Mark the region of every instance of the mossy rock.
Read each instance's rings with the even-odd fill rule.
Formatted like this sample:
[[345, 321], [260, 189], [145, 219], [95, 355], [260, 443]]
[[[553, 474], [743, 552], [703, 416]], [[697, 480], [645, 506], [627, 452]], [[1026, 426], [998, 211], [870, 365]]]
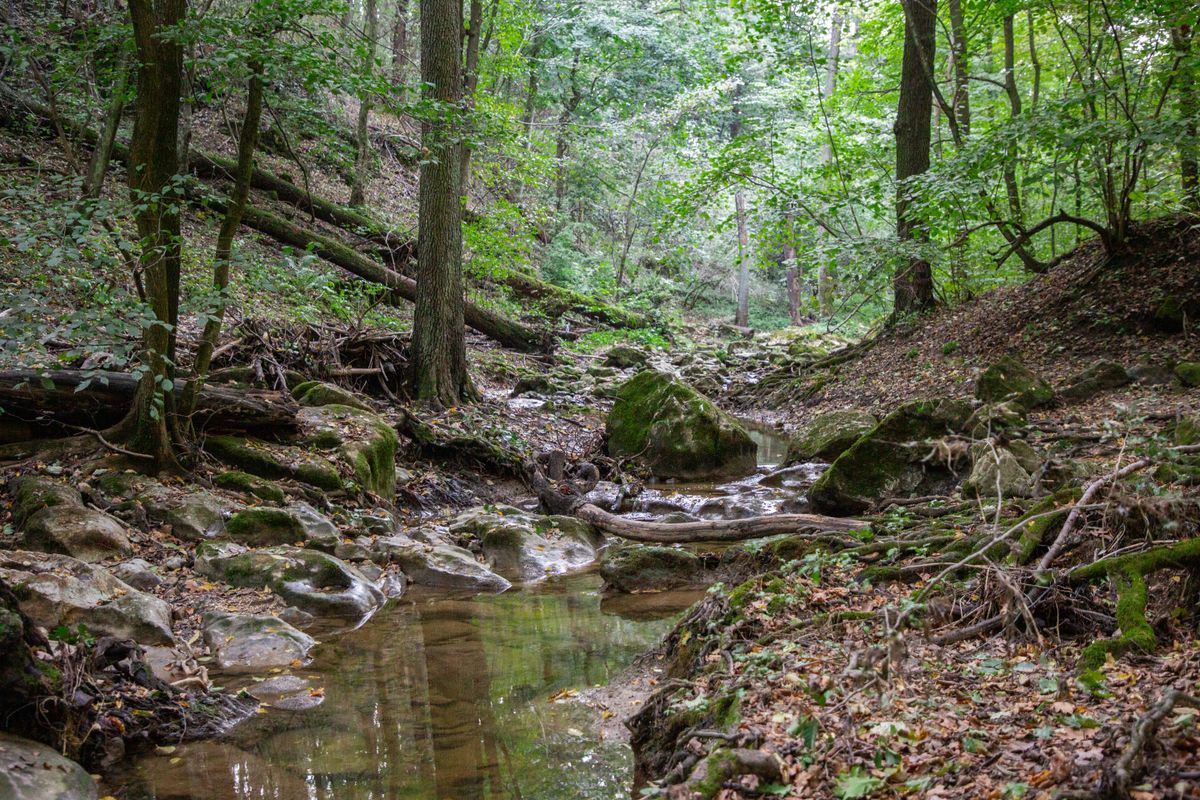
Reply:
[[610, 548], [604, 554], [599, 571], [608, 589], [620, 592], [640, 592], [659, 591], [696, 585], [702, 582], [702, 561], [695, 554], [685, 550], [659, 546], [619, 546]]
[[304, 409], [300, 415], [310, 430], [308, 441], [317, 447], [336, 440], [337, 457], [347, 465], [359, 487], [390, 502], [395, 497], [396, 473], [395, 460], [399, 441], [395, 431], [379, 414], [351, 406], [331, 404], [319, 407]]
[[335, 385], [316, 381], [311, 381], [299, 385], [292, 393], [294, 398], [303, 406], [314, 407], [333, 405], [343, 405], [366, 411], [371, 411], [370, 407], [353, 393]]
[[261, 478], [272, 479], [290, 479], [329, 491], [336, 491], [343, 488], [343, 481], [336, 467], [326, 460], [296, 447], [281, 445], [268, 445], [262, 442], [233, 436], [209, 436], [204, 443], [204, 449], [224, 463]]
[[930, 450], [929, 441], [962, 431], [971, 415], [971, 406], [963, 400], [943, 399], [910, 401], [892, 412], [877, 426], [836, 459], [811, 488], [809, 497], [814, 509], [822, 513], [851, 514], [863, 512], [879, 498], [910, 494], [922, 489], [944, 488], [957, 481], [949, 471], [937, 463], [924, 461]]
[[785, 459], [788, 464], [815, 460], [831, 462], [848, 449], [860, 438], [872, 430], [879, 421], [870, 413], [854, 410], [838, 410], [819, 415], [808, 427], [789, 442]]
[[1046, 381], [1026, 367], [1014, 356], [1006, 355], [984, 371], [977, 380], [975, 390], [976, 397], [985, 402], [996, 402], [1013, 401], [1028, 410], [1046, 405], [1054, 400], [1054, 391]]
[[520, 376], [510, 396], [515, 398], [528, 394], [535, 394], [547, 396], [556, 392], [560, 386], [550, 377], [544, 374], [530, 373]]
[[1090, 399], [1100, 393], [1129, 384], [1133, 379], [1124, 367], [1116, 363], [1102, 360], [1097, 362], [1072, 378], [1061, 392], [1062, 397], [1081, 401]]
[[267, 508], [253, 508], [236, 513], [226, 523], [226, 532], [233, 541], [250, 546], [268, 546], [284, 544], [292, 544], [305, 540], [305, 529], [295, 515], [283, 510]]
[[603, 362], [603, 366], [612, 368], [625, 369], [644, 366], [648, 359], [647, 353], [639, 348], [628, 345], [619, 344], [611, 347], [606, 351]]
[[19, 528], [24, 526], [32, 516], [41, 510], [60, 506], [83, 507], [82, 497], [76, 489], [64, 483], [47, 478], [36, 476], [22, 476], [10, 481], [8, 488], [12, 499], [11, 511], [15, 525]]
[[286, 496], [282, 489], [271, 482], [242, 471], [228, 471], [219, 474], [213, 479], [215, 486], [258, 498], [265, 501], [279, 503], [283, 502]]
[[1177, 379], [1186, 387], [1195, 387], [1200, 386], [1200, 362], [1190, 361], [1185, 361], [1176, 365], [1174, 372]]
[[1188, 445], [1200, 443], [1200, 417], [1188, 416], [1180, 416], [1176, 424], [1173, 436], [1174, 444], [1179, 445]]
[[608, 453], [615, 458], [641, 458], [655, 476], [681, 478], [706, 478], [750, 474], [756, 466], [757, 446], [743, 427], [706, 397], [684, 383], [663, 373], [647, 369], [618, 387], [615, 404], [607, 419]]

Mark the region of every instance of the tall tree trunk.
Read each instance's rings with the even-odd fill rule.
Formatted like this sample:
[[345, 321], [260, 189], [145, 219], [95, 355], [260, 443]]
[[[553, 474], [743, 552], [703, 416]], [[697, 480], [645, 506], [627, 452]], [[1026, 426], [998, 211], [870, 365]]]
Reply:
[[[832, 16], [822, 91], [822, 95], [827, 104], [835, 93], [840, 54], [842, 19], [840, 14], [835, 11]], [[833, 297], [835, 289], [830, 262], [827, 255], [822, 254], [818, 268], [817, 285], [817, 293], [820, 312], [823, 317], [833, 316]], [[789, 299], [789, 313], [794, 325], [800, 322], [799, 302], [798, 268], [794, 261], [794, 243], [790, 243], [793, 263], [789, 265], [787, 276]], [[827, 137], [822, 146], [821, 157], [821, 164], [827, 167], [833, 163], [833, 144]], [[823, 238], [827, 233], [821, 228], [819, 235]], [[792, 226], [789, 220], [789, 236]]]
[[156, 320], [143, 333], [143, 374], [130, 411], [114, 432], [135, 451], [146, 454], [157, 471], [177, 469], [172, 443], [170, 415], [173, 410], [173, 365], [170, 360], [177, 322], [179, 274], [181, 253], [179, 200], [171, 185], [178, 171], [179, 124], [182, 83], [182, 48], [172, 37], [161, 35], [185, 18], [186, 0], [130, 0], [129, 6], [138, 61], [137, 110], [130, 152], [129, 184], [141, 246], [140, 260], [142, 294]]
[[120, 62], [105, 114], [104, 125], [101, 135], [89, 161], [83, 189], [83, 198], [88, 199], [98, 198], [101, 192], [119, 127], [122, 115], [126, 106], [131, 65], [128, 54]]
[[1180, 118], [1185, 121], [1184, 135], [1178, 146], [1183, 204], [1186, 209], [1193, 212], [1200, 212], [1200, 168], [1198, 164], [1198, 152], [1200, 148], [1200, 140], [1197, 135], [1197, 120], [1200, 115], [1200, 102], [1196, 82], [1196, 57], [1193, 52], [1194, 29], [1185, 23], [1171, 28], [1172, 45], [1180, 64], [1177, 76], [1176, 100]]
[[525, 130], [525, 140], [531, 140], [536, 110], [536, 104], [539, 85], [539, 77], [538, 73], [540, 65], [539, 58], [542, 42], [540, 37], [531, 44], [529, 52], [529, 70], [527, 80], [525, 104], [522, 117], [522, 123]]
[[953, 77], [954, 93], [952, 105], [961, 134], [964, 138], [970, 134], [970, 115], [968, 81], [969, 71], [968, 48], [966, 28], [962, 7], [961, 0], [948, 0], [948, 5], [951, 28], [951, 61], [953, 68]]
[[749, 318], [748, 303], [749, 297], [750, 263], [749, 243], [746, 219], [745, 197], [744, 190], [739, 187], [735, 193], [735, 205], [738, 241], [738, 253], [737, 304], [734, 324], [745, 327], [749, 327]]
[[1041, 64], [1038, 54], [1036, 43], [1036, 33], [1032, 9], [1028, 9], [1026, 13], [1028, 48], [1033, 74], [1031, 97], [1031, 106], [1033, 113], [1037, 112], [1040, 97], [1041, 79]]
[[[790, 320], [793, 325], [801, 324], [799, 271], [796, 262], [796, 252], [794, 231], [795, 219], [795, 213], [789, 210], [785, 217], [785, 227], [783, 249], [783, 257], [786, 267], [786, 287]], [[825, 264], [822, 258], [821, 274], [825, 274]], [[820, 285], [818, 285], [818, 297], [821, 295]]]
[[[1009, 100], [1011, 119], [1015, 121], [1022, 113], [1021, 98], [1017, 88], [1015, 74], [1015, 50], [1014, 19], [1012, 15], [1006, 15], [1003, 20], [1004, 60], [1004, 87]], [[1018, 152], [1015, 136], [1010, 136], [1003, 168], [1004, 180], [1010, 213], [1013, 221], [1020, 229], [1024, 226], [1021, 197], [1016, 175]]]
[[[470, 0], [468, 27], [466, 34], [466, 47], [463, 77], [463, 95], [465, 110], [468, 114], [475, 108], [475, 92], [478, 85], [481, 34], [483, 13], [481, 0]], [[461, 161], [460, 168], [461, 174], [459, 180], [460, 190], [465, 196], [469, 191], [471, 148], [462, 143], [459, 147]]]
[[[898, 239], [902, 243], [927, 241], [927, 233], [912, 211], [912, 190], [908, 180], [926, 172], [929, 166], [930, 151], [932, 99], [931, 87], [926, 73], [934, 62], [935, 42], [936, 0], [902, 0], [905, 12], [905, 37], [898, 108], [894, 130], [896, 141], [896, 172], [897, 188], [896, 211]], [[924, 310], [934, 304], [931, 264], [919, 256], [900, 258], [893, 276], [894, 309], [897, 314]]]
[[392, 61], [391, 66], [391, 82], [399, 91], [399, 102], [402, 106], [407, 103], [407, 90], [406, 86], [408, 51], [408, 0], [397, 0], [391, 38]]
[[[352, 183], [349, 204], [356, 207], [365, 204], [365, 187], [368, 179], [371, 157], [370, 139], [368, 125], [370, 112], [373, 104], [368, 94], [364, 91], [360, 99], [356, 128], [356, 161], [354, 178]], [[376, 0], [366, 0], [365, 8], [364, 59], [362, 69], [365, 76], [369, 77], [374, 69], [375, 44], [378, 33], [378, 17]]]
[[568, 150], [567, 136], [570, 123], [582, 99], [582, 91], [577, 80], [581, 53], [577, 46], [574, 51], [568, 82], [570, 93], [564, 101], [558, 120], [555, 155], [555, 185], [556, 213], [561, 213], [566, 193], [566, 158]]
[[[465, 349], [462, 268], [460, 160], [458, 132], [449, 126], [437, 131], [427, 121], [422, 128], [423, 145], [431, 155], [420, 166], [418, 223], [419, 227], [417, 288], [411, 356], [413, 392], [417, 399], [438, 407], [450, 407], [474, 396], [468, 375]], [[425, 99], [440, 103], [451, 115], [458, 104], [462, 87], [462, 12], [459, 0], [421, 0], [421, 70]]]
[[213, 286], [216, 294], [216, 306], [206, 322], [195, 359], [192, 379], [188, 384], [180, 409], [181, 417], [188, 418], [193, 411], [199, 391], [206, 379], [225, 315], [234, 237], [244, 214], [252, 182], [254, 153], [257, 144], [263, 104], [263, 82], [261, 65], [254, 62], [251, 66], [251, 76], [248, 81], [246, 107], [239, 138], [238, 155], [233, 187], [215, 246]]

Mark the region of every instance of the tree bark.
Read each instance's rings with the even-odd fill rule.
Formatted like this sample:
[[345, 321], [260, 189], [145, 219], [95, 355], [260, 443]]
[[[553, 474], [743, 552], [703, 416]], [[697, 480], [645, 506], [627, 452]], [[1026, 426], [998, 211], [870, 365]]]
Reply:
[[746, 219], [745, 197], [744, 190], [739, 187], [735, 193], [735, 208], [737, 228], [738, 246], [737, 302], [734, 325], [749, 327], [749, 315], [748, 306], [749, 296], [750, 264], [749, 243]]
[[[463, 88], [462, 105], [466, 114], [470, 114], [475, 108], [475, 94], [478, 84], [481, 32], [483, 17], [482, 0], [470, 0], [463, 79]], [[459, 147], [461, 163], [459, 181], [460, 191], [464, 197], [464, 209], [469, 194], [470, 164], [472, 149], [466, 143], [460, 143]]]
[[[1010, 107], [1010, 118], [1015, 121], [1022, 113], [1021, 99], [1017, 88], [1015, 74], [1015, 50], [1014, 19], [1012, 15], [1006, 15], [1003, 20], [1004, 60], [1004, 84]], [[1010, 213], [1013, 221], [1019, 229], [1023, 227], [1023, 212], [1020, 192], [1016, 175], [1018, 152], [1015, 136], [1010, 136], [1003, 168], [1004, 180]]]
[[[836, 11], [832, 14], [822, 95], [826, 102], [831, 100], [835, 91], [840, 54], [842, 19], [841, 14]], [[817, 286], [818, 303], [821, 315], [827, 318], [832, 316], [834, 285], [831, 268], [827, 257], [823, 256], [818, 267]], [[789, 307], [793, 323], [799, 323], [799, 293], [797, 267], [793, 264], [788, 272]], [[826, 167], [833, 163], [833, 147], [827, 136], [822, 146], [821, 163]], [[789, 239], [789, 246], [794, 260], [794, 245]], [[827, 233], [821, 228], [819, 235], [824, 237]], [[789, 237], [792, 222], [789, 218]]]
[[406, 85], [408, 52], [408, 0], [397, 0], [391, 39], [392, 60], [391, 67], [391, 83], [398, 88], [400, 105], [405, 105], [407, 101], [407, 89]]
[[107, 172], [122, 115], [126, 106], [131, 65], [129, 57], [125, 55], [119, 65], [115, 82], [113, 86], [106, 111], [103, 130], [89, 160], [83, 191], [83, 199], [96, 199], [100, 195]]
[[568, 151], [568, 143], [567, 136], [570, 123], [582, 99], [582, 91], [578, 81], [578, 74], [581, 54], [580, 49], [575, 47], [568, 81], [569, 93], [564, 100], [558, 121], [555, 154], [555, 213], [561, 213], [566, 194], [566, 158]]
[[951, 60], [953, 67], [954, 93], [952, 104], [961, 135], [966, 138], [970, 131], [970, 112], [968, 83], [969, 69], [967, 35], [961, 0], [948, 0], [948, 6], [951, 29]]
[[[926, 72], [933, 63], [935, 48], [934, 26], [936, 19], [936, 0], [902, 0], [905, 11], [905, 40], [903, 53], [899, 102], [895, 125], [897, 198], [896, 209], [898, 238], [901, 243], [922, 243], [927, 241], [927, 233], [912, 209], [913, 195], [910, 179], [926, 172], [929, 166], [930, 152], [932, 100], [931, 87]], [[897, 314], [922, 311], [932, 306], [934, 302], [931, 264], [920, 256], [904, 256], [899, 259], [893, 278], [894, 308]]]
[[186, 13], [186, 0], [130, 0], [129, 6], [138, 61], [137, 111], [130, 154], [129, 184], [141, 246], [139, 262], [142, 291], [156, 321], [143, 334], [143, 376], [129, 411], [114, 433], [132, 449], [150, 457], [154, 470], [177, 470], [169, 422], [173, 404], [174, 342], [177, 328], [181, 250], [179, 201], [172, 184], [178, 172], [178, 143], [182, 74], [182, 49], [175, 39], [161, 35], [182, 22]]
[[[789, 317], [792, 325], [799, 325], [802, 321], [800, 306], [801, 301], [798, 269], [794, 234], [795, 214], [789, 210], [785, 217], [785, 225], [783, 249], [783, 259], [786, 266], [786, 288], [788, 300]], [[823, 258], [819, 276], [825, 274], [825, 264]], [[822, 295], [819, 281], [818, 286], [818, 298]]]
[[261, 64], [251, 63], [247, 86], [246, 108], [239, 137], [238, 158], [230, 200], [219, 231], [215, 248], [213, 284], [216, 305], [205, 324], [194, 362], [192, 378], [180, 408], [183, 417], [189, 417], [194, 407], [199, 390], [206, 378], [222, 327], [227, 302], [234, 237], [241, 223], [247, 204], [252, 181], [254, 154], [257, 144], [262, 111], [264, 87]]
[[[355, 172], [348, 204], [354, 208], [365, 204], [365, 191], [370, 165], [371, 153], [368, 123], [373, 101], [367, 92], [362, 92], [359, 105], [356, 128], [356, 157]], [[378, 17], [376, 0], [366, 0], [365, 5], [364, 58], [362, 66], [363, 76], [369, 79], [374, 70], [375, 43], [378, 35]]]
[[419, 181], [419, 220], [418, 263], [411, 363], [414, 397], [435, 407], [452, 407], [475, 396], [468, 375], [463, 332], [464, 320], [461, 215], [461, 162], [459, 134], [455, 127], [462, 83], [462, 9], [458, 0], [421, 0], [421, 68], [425, 100], [437, 102], [449, 123], [436, 130], [428, 121], [422, 125], [422, 143], [430, 155], [421, 163]]
[[1177, 75], [1176, 102], [1180, 118], [1184, 121], [1184, 131], [1178, 147], [1183, 204], [1185, 209], [1194, 212], [1200, 212], [1200, 144], [1197, 121], [1200, 116], [1200, 97], [1197, 90], [1195, 57], [1193, 53], [1194, 29], [1186, 23], [1171, 28], [1172, 45], [1180, 64]]

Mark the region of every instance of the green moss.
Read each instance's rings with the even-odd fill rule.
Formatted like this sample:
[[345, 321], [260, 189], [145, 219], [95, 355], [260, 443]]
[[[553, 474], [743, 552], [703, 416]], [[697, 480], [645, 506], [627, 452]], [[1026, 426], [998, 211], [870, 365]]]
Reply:
[[1174, 371], [1175, 375], [1182, 384], [1187, 387], [1195, 387], [1200, 386], [1200, 362], [1192, 362], [1190, 361], [1177, 364]]
[[297, 448], [278, 445], [269, 448], [258, 442], [231, 436], [212, 436], [205, 439], [204, 448], [225, 463], [262, 478], [271, 479], [290, 478], [327, 491], [336, 491], [343, 488], [341, 476], [333, 465], [317, 456], [305, 452]]
[[1178, 445], [1187, 445], [1200, 443], [1200, 418], [1189, 416], [1180, 416], [1176, 424], [1174, 435], [1174, 443]]
[[353, 394], [337, 386], [321, 382], [312, 381], [299, 385], [292, 393], [301, 405], [313, 407], [317, 406], [340, 405], [367, 411], [371, 410], [367, 404]]
[[301, 397], [309, 390], [321, 384], [321, 382], [316, 380], [308, 380], [295, 385], [291, 390], [292, 397], [298, 400]]
[[230, 539], [252, 546], [266, 546], [295, 543], [304, 539], [304, 530], [298, 519], [293, 515], [283, 510], [266, 508], [255, 508], [235, 513], [226, 524], [226, 529]]
[[736, 587], [729, 593], [727, 602], [732, 611], [739, 611], [743, 608], [758, 594], [759, 578], [752, 578], [745, 581]]
[[239, 471], [228, 471], [219, 474], [213, 479], [216, 486], [256, 497], [269, 502], [283, 502], [286, 496], [282, 490], [270, 482], [245, 472]]
[[839, 410], [823, 414], [815, 419], [805, 430], [790, 441], [785, 458], [787, 463], [817, 460], [824, 461], [833, 461], [862, 437], [874, 429], [878, 422], [875, 417], [865, 412], [850, 410]]
[[29, 518], [42, 509], [66, 505], [82, 505], [78, 494], [72, 487], [49, 479], [31, 476], [18, 479], [15, 483], [11, 512], [15, 523], [19, 527], [23, 526]]
[[1116, 657], [1130, 651], [1152, 653], [1157, 644], [1156, 635], [1144, 616], [1148, 601], [1147, 588], [1143, 576], [1136, 572], [1116, 573], [1112, 580], [1118, 596], [1116, 611], [1119, 635], [1096, 641], [1084, 648], [1077, 665], [1078, 670], [1097, 669], [1104, 664], [1109, 653]]
[[294, 470], [295, 479], [313, 486], [331, 491], [336, 491], [343, 488], [343, 481], [337, 470], [331, 464], [310, 462], [297, 465]]
[[991, 366], [976, 381], [976, 397], [986, 402], [1014, 401], [1026, 409], [1030, 409], [1045, 405], [1053, 401], [1054, 393], [1049, 384], [1026, 367], [1017, 358], [1007, 354]]
[[[1081, 495], [1081, 489], [1072, 487], [1062, 490], [1035, 503], [1018, 522], [1037, 517], [1031, 521], [1022, 529], [1017, 543], [1008, 558], [1009, 563], [1020, 565], [1029, 563], [1036, 551], [1042, 545], [1048, 531], [1061, 529], [1070, 511], [1069, 505], [1077, 501]], [[1038, 516], [1052, 511], [1056, 511], [1045, 516]]]

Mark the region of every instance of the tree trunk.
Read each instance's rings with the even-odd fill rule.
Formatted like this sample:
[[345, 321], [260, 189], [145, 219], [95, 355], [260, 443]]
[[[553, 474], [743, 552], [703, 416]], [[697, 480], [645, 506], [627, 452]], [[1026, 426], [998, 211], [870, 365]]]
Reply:
[[149, 456], [155, 470], [177, 470], [169, 424], [173, 403], [173, 365], [171, 361], [177, 324], [181, 245], [179, 201], [171, 185], [178, 172], [178, 142], [182, 71], [182, 48], [172, 38], [161, 36], [163, 31], [180, 23], [186, 15], [186, 0], [130, 0], [129, 5], [138, 62], [138, 99], [128, 175], [141, 247], [139, 260], [143, 295], [156, 321], [145, 329], [143, 340], [143, 378], [127, 415], [115, 432], [131, 449]]
[[1189, 25], [1184, 24], [1171, 28], [1172, 45], [1180, 64], [1177, 76], [1176, 100], [1180, 118], [1185, 121], [1184, 134], [1178, 146], [1183, 204], [1185, 209], [1194, 212], [1200, 212], [1200, 158], [1200, 141], [1198, 137], [1197, 120], [1200, 115], [1200, 98], [1197, 91], [1195, 57], [1192, 50], [1194, 31]]
[[[795, 216], [794, 212], [790, 211], [786, 214], [783, 250], [783, 258], [786, 268], [786, 288], [788, 300], [789, 317], [792, 325], [800, 325], [803, 319], [799, 308], [801, 304], [798, 266], [796, 262], [796, 251], [794, 233]], [[824, 262], [822, 262], [822, 273], [824, 273]], [[818, 295], [822, 294], [818, 284]]]
[[[1012, 15], [1006, 15], [1003, 20], [1004, 60], [1004, 87], [1009, 100], [1011, 117], [1014, 121], [1022, 114], [1021, 101], [1015, 78], [1015, 52], [1014, 19]], [[1010, 136], [1003, 168], [1004, 178], [1010, 213], [1013, 221], [1019, 229], [1024, 227], [1021, 197], [1016, 175], [1018, 152], [1015, 136]]]
[[567, 136], [570, 123], [582, 98], [582, 92], [578, 82], [578, 75], [581, 52], [577, 46], [574, 50], [568, 83], [570, 92], [564, 102], [558, 121], [555, 155], [555, 185], [556, 213], [561, 213], [566, 193], [566, 158], [568, 150]]
[[[826, 103], [831, 99], [835, 91], [840, 55], [842, 16], [835, 11], [832, 16], [822, 95]], [[821, 315], [827, 318], [832, 316], [834, 285], [831, 266], [826, 256], [822, 255], [818, 269], [817, 284], [817, 295]], [[797, 285], [793, 290], [793, 285], [798, 283], [797, 267], [793, 265], [788, 271], [789, 309], [794, 323], [799, 321], [799, 290]], [[821, 163], [826, 167], [833, 163], [833, 147], [827, 136], [822, 146]], [[822, 227], [819, 234], [822, 238], [827, 234]], [[789, 244], [794, 260], [794, 244]], [[791, 227], [789, 219], [789, 236]]]
[[406, 85], [408, 50], [408, 0], [397, 0], [391, 39], [392, 60], [391, 67], [391, 82], [399, 90], [399, 103], [404, 106], [407, 102], [407, 89]]
[[[365, 205], [365, 188], [370, 167], [371, 153], [368, 123], [373, 101], [364, 91], [360, 98], [356, 128], [356, 157], [355, 172], [348, 205], [355, 207]], [[375, 44], [378, 32], [378, 17], [376, 0], [366, 0], [365, 9], [364, 58], [362, 66], [363, 77], [369, 79], [374, 69]]]
[[529, 52], [529, 69], [527, 81], [525, 104], [522, 119], [526, 141], [532, 139], [533, 126], [534, 122], [539, 81], [538, 82], [539, 57], [543, 39], [539, 37], [531, 44]]
[[[463, 105], [465, 113], [469, 115], [475, 108], [475, 92], [478, 85], [478, 78], [482, 21], [482, 0], [470, 0], [463, 81]], [[464, 197], [464, 208], [469, 191], [471, 148], [464, 143], [460, 143], [458, 147], [461, 161], [459, 181], [460, 192]]]
[[117, 76], [110, 95], [108, 106], [106, 110], [103, 130], [89, 161], [83, 191], [84, 199], [97, 199], [101, 192], [122, 116], [126, 105], [131, 64], [127, 54], [122, 59], [117, 69]]
[[246, 208], [252, 181], [254, 154], [259, 136], [264, 90], [261, 64], [251, 63], [247, 90], [246, 108], [239, 137], [238, 156], [233, 188], [215, 246], [213, 283], [216, 306], [206, 322], [194, 362], [193, 375], [181, 406], [181, 415], [186, 418], [191, 415], [200, 388], [206, 378], [221, 330], [225, 313], [234, 239]]
[[962, 137], [966, 138], [970, 131], [970, 115], [968, 82], [969, 68], [966, 26], [962, 9], [961, 0], [949, 0], [948, 5], [951, 28], [951, 60], [953, 67], [954, 94], [952, 105]]
[[[422, 126], [423, 145], [431, 155], [420, 164], [418, 221], [419, 225], [417, 287], [411, 354], [413, 396], [436, 407], [452, 407], [475, 395], [468, 376], [463, 330], [464, 304], [462, 278], [461, 197], [461, 158], [458, 132], [449, 125], [438, 131], [428, 122]], [[462, 12], [459, 0], [421, 0], [421, 68], [425, 100], [435, 101], [452, 114], [460, 100], [462, 53]]]
[[735, 207], [738, 241], [738, 253], [737, 304], [734, 325], [749, 327], [749, 313], [748, 308], [750, 273], [750, 264], [749, 243], [746, 219], [745, 199], [744, 190], [739, 187], [735, 193]]
[[[926, 72], [933, 63], [935, 48], [934, 28], [936, 17], [936, 0], [902, 0], [905, 10], [905, 41], [903, 53], [899, 102], [895, 125], [897, 198], [896, 209], [898, 238], [901, 243], [922, 243], [927, 241], [927, 233], [911, 208], [913, 200], [909, 179], [924, 173], [929, 168], [932, 101], [931, 87]], [[934, 302], [931, 264], [919, 256], [902, 256], [893, 277], [894, 307], [896, 313], [918, 312], [932, 306]]]

